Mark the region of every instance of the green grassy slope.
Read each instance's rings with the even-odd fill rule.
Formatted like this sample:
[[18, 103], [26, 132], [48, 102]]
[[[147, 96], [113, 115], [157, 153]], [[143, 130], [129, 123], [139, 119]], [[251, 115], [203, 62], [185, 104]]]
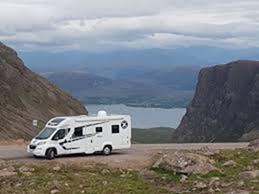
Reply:
[[132, 142], [135, 143], [144, 143], [148, 144], [148, 143], [152, 144], [159, 143], [171, 143], [171, 136], [173, 132], [174, 129], [170, 128], [152, 128], [150, 129], [133, 129], [132, 132]]

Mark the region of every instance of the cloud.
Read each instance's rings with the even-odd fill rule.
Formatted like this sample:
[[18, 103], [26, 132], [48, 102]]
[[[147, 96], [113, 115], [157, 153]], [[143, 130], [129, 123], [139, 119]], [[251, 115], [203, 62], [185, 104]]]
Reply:
[[259, 47], [259, 11], [257, 11], [259, 4], [258, 0], [217, 0], [213, 1], [201, 0], [190, 0], [186, 1], [180, 0], [98, 0], [93, 1], [89, 0], [54, 0], [0, 0], [0, 40], [4, 42], [12, 45], [20, 50], [32, 51], [37, 50], [44, 50], [52, 52], [60, 52], [66, 50], [85, 50], [91, 52], [121, 49], [172, 48], [194, 46], [209, 46], [229, 48], [248, 48]]

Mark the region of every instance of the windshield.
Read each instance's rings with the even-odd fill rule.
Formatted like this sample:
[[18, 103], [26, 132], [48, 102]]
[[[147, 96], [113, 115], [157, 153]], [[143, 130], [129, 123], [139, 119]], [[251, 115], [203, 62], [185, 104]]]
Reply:
[[56, 130], [56, 128], [44, 128], [40, 133], [35, 139], [43, 140], [44, 139], [48, 139]]

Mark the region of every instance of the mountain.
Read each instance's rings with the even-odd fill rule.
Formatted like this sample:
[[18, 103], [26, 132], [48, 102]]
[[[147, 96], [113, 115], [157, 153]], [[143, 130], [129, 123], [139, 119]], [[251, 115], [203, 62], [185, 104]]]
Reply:
[[173, 142], [230, 142], [237, 141], [245, 135], [259, 131], [259, 62], [255, 61], [236, 61], [223, 65], [219, 65], [202, 69], [199, 75], [199, 79], [195, 95], [187, 110], [186, 114], [182, 120], [180, 125], [173, 134]]
[[110, 79], [95, 75], [85, 71], [59, 71], [61, 72], [56, 72], [42, 73], [41, 75], [47, 78], [62, 88], [72, 93], [76, 93], [82, 91], [84, 92], [92, 89], [102, 87], [106, 87], [112, 84], [112, 80]]
[[[21, 138], [28, 139], [35, 135], [40, 128], [52, 117], [64, 115], [70, 115], [87, 114], [87, 112], [82, 104], [67, 93], [61, 90], [42, 77], [36, 74], [26, 67], [15, 51], [1, 43], [0, 44], [0, 139], [14, 139]], [[39, 128], [33, 129], [31, 121], [35, 119], [39, 121]]]
[[204, 46], [191, 46], [193, 47], [188, 47], [161, 49], [149, 49], [133, 50], [129, 49], [125, 50], [118, 50], [103, 52], [92, 53], [85, 51], [77, 51], [57, 52], [53, 53], [45, 51], [46, 52], [21, 52], [23, 58], [28, 66], [37, 72], [59, 71], [61, 69], [68, 71], [80, 67], [87, 67], [92, 72], [98, 75], [107, 76], [114, 78], [117, 70], [129, 69], [147, 69], [158, 70], [180, 66], [210, 66], [214, 64], [224, 63], [229, 61], [233, 61], [239, 59], [246, 59], [259, 60], [259, 50], [255, 48], [242, 49], [236, 48], [228, 49]]
[[[180, 107], [186, 107], [193, 95], [194, 87], [196, 80], [196, 76], [190, 76], [190, 74], [195, 74], [195, 72], [188, 73], [186, 70], [186, 76], [182, 75], [178, 75], [179, 80], [175, 79], [175, 82], [168, 84], [168, 81], [174, 79], [171, 77], [177, 74], [170, 74], [167, 72], [161, 72], [161, 75], [158, 71], [152, 72], [147, 71], [142, 73], [139, 72], [138, 76], [127, 71], [121, 72], [121, 76], [114, 79], [109, 78], [93, 74], [87, 71], [77, 70], [73, 71], [66, 71], [43, 73], [42, 75], [63, 89], [71, 93], [79, 98], [87, 104], [124, 104], [129, 106], [148, 107], [161, 107], [165, 108]], [[182, 86], [181, 80], [188, 76], [191, 79], [187, 79], [185, 83], [188, 87]], [[166, 83], [162, 83], [163, 77], [165, 82]]]
[[138, 69], [133, 69], [125, 71], [121, 71], [117, 78], [121, 79], [136, 80], [143, 83], [156, 83], [157, 85], [166, 87], [169, 89], [180, 90], [184, 91], [185, 90], [194, 91], [197, 83], [198, 77], [199, 72], [201, 68], [200, 66], [175, 66], [177, 67], [166, 68], [162, 68], [158, 70], [151, 70], [147, 69], [140, 71], [136, 70]]

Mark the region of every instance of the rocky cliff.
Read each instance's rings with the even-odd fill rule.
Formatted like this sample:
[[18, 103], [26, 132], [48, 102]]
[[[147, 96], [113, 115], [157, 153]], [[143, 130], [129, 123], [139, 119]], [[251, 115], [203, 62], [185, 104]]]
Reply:
[[[58, 88], [43, 78], [28, 69], [17, 55], [15, 51], [1, 43], [0, 44], [0, 139], [12, 139], [23, 138], [27, 139], [32, 137], [49, 119], [56, 116], [67, 115], [87, 114], [87, 112], [82, 104], [71, 96]], [[33, 119], [39, 120], [39, 128], [34, 130], [31, 123]]]
[[202, 69], [200, 73], [195, 95], [187, 110], [187, 112], [177, 130], [173, 134], [173, 142], [228, 142], [237, 141], [245, 134], [254, 132], [259, 130], [259, 62], [253, 61], [237, 61], [231, 63]]

